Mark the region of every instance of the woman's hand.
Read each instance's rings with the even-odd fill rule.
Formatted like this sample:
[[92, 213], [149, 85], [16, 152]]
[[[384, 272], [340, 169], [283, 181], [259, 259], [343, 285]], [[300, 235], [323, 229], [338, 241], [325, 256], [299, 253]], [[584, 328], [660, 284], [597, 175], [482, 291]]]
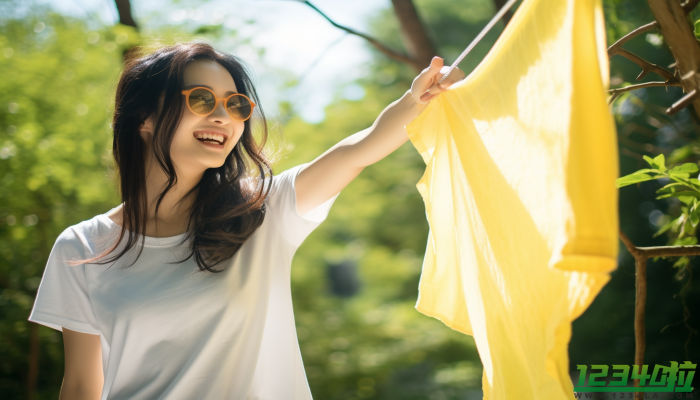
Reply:
[[460, 69], [457, 66], [439, 86], [437, 83], [449, 68], [449, 66], [443, 66], [443, 59], [436, 56], [431, 61], [430, 66], [421, 72], [414, 80], [411, 87], [411, 93], [415, 101], [422, 107], [427, 106], [431, 99], [438, 95], [454, 83], [459, 81], [465, 78], [465, 73]]

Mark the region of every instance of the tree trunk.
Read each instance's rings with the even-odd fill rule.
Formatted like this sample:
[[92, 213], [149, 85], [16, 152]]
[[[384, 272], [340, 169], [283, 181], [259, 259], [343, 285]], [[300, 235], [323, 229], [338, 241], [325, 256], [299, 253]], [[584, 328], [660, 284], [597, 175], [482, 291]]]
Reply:
[[[685, 11], [678, 0], [647, 0], [650, 7], [659, 25], [659, 29], [676, 62], [676, 75], [680, 80], [685, 93], [691, 93], [700, 87], [700, 76], [697, 71], [700, 66], [700, 45], [695, 37], [693, 29]], [[696, 96], [692, 101], [695, 110], [700, 116], [700, 96]]]
[[115, 4], [117, 8], [119, 16], [119, 23], [137, 28], [136, 22], [133, 18], [131, 11], [130, 0], [115, 0]]
[[[124, 25], [131, 26], [137, 29], [139, 29], [132, 15], [130, 1], [128, 0], [115, 0], [115, 4], [118, 11], [119, 19], [119, 23]], [[129, 60], [131, 56], [131, 52], [132, 48], [127, 48], [123, 50], [123, 60], [125, 64]]]
[[409, 55], [415, 62], [413, 67], [419, 72], [428, 67], [433, 57], [437, 55], [437, 51], [428, 37], [424, 25], [420, 19], [414, 6], [412, 0], [392, 0], [395, 12], [401, 27], [403, 43]]

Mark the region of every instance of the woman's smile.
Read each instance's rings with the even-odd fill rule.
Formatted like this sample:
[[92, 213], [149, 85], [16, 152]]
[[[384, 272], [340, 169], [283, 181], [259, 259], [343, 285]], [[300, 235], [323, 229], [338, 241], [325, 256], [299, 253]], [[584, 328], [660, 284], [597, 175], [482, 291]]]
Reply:
[[212, 147], [223, 149], [225, 144], [229, 139], [229, 134], [218, 130], [196, 130], [193, 134], [196, 140], [205, 145]]

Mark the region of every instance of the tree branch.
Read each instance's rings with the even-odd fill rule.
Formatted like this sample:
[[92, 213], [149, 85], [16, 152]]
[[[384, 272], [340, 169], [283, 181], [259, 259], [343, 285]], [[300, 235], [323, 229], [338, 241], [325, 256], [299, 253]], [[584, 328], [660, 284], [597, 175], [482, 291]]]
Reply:
[[[696, 245], [690, 246], [636, 247], [628, 237], [620, 230], [620, 238], [630, 253], [635, 259], [636, 275], [635, 318], [635, 364], [640, 366], [644, 364], [645, 340], [645, 308], [647, 292], [646, 265], [648, 258], [653, 257], [676, 256], [691, 256], [700, 255], [700, 246]], [[639, 386], [639, 380], [635, 378], [634, 383], [635, 388]], [[636, 399], [639, 393], [635, 394]]]
[[609, 107], [621, 94], [621, 93], [617, 92], [619, 93], [613, 93], [608, 102]]
[[400, 62], [408, 64], [415, 68], [419, 68], [419, 71], [423, 69], [416, 61], [405, 55], [399, 53], [389, 48], [370, 36], [364, 34], [336, 23], [316, 7], [308, 1], [302, 1], [316, 11], [334, 26], [351, 34], [361, 37], [370, 43], [381, 52], [390, 58]]
[[[682, 7], [678, 0], [647, 0], [655, 19], [659, 24], [659, 32], [663, 35], [665, 43], [673, 55], [677, 76], [685, 78], [680, 81], [686, 94], [700, 87], [700, 75], [696, 73], [700, 67], [700, 44], [694, 34], [693, 26], [688, 20], [686, 8]], [[700, 98], [695, 98], [692, 103], [697, 114], [700, 115]], [[697, 0], [689, 0], [686, 4], [688, 10], [692, 8]]]
[[[647, 258], [640, 258], [636, 260], [635, 289], [635, 317], [634, 321], [635, 339], [635, 365], [641, 366], [644, 365], [644, 356], [646, 343], [645, 330], [645, 311], [647, 292], [647, 276], [646, 272], [647, 262]], [[639, 387], [639, 379], [634, 379], [634, 387]], [[635, 393], [635, 397], [640, 397], [640, 393]], [[641, 392], [641, 396], [645, 395]]]
[[641, 80], [647, 73], [652, 72], [656, 73], [662, 77], [668, 82], [674, 82], [678, 80], [671, 72], [658, 65], [650, 63], [633, 53], [619, 47], [613, 55], [619, 55], [628, 59], [634, 62], [642, 68], [642, 72], [640, 74], [636, 79]]
[[672, 246], [637, 247], [632, 242], [620, 229], [620, 238], [625, 245], [627, 249], [635, 259], [640, 258], [667, 257], [694, 256], [700, 255], [700, 245]]
[[622, 93], [630, 91], [649, 87], [666, 86], [681, 86], [681, 83], [669, 83], [658, 81], [653, 81], [634, 85], [630, 85], [625, 87], [612, 89], [607, 92], [613, 95], [613, 96], [618, 95]]
[[670, 116], [676, 114], [677, 112], [691, 104], [698, 97], [698, 93], [697, 89], [695, 89], [687, 94], [677, 101], [670, 107], [666, 110], [666, 114]]
[[686, 13], [690, 13], [697, 5], [700, 1], [700, 0], [689, 0], [682, 4], [681, 5], [681, 6]]
[[653, 21], [634, 30], [629, 33], [621, 38], [608, 48], [608, 55], [610, 59], [622, 46], [625, 43], [634, 37], [640, 34], [656, 29], [658, 25], [657, 21]]

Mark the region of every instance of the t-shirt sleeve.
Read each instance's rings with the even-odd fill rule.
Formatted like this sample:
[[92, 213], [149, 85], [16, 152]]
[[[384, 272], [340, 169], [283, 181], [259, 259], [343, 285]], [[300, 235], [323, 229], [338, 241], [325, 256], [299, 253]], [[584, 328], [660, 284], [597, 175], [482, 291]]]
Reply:
[[280, 230], [283, 237], [290, 243], [295, 246], [300, 246], [307, 236], [326, 219], [332, 205], [340, 193], [340, 192], [315, 208], [311, 210], [302, 216], [299, 213], [296, 206], [296, 194], [295, 183], [296, 177], [300, 171], [306, 164], [302, 164], [291, 168], [277, 175], [272, 177], [272, 187], [269, 196], [269, 204], [270, 216], [277, 220], [277, 225]]
[[92, 308], [87, 286], [85, 263], [73, 266], [67, 262], [71, 259], [81, 258], [85, 255], [83, 244], [72, 227], [65, 230], [57, 239], [52, 249], [38, 289], [34, 305], [28, 320], [61, 331], [65, 328], [83, 333], [100, 334], [100, 330]]

